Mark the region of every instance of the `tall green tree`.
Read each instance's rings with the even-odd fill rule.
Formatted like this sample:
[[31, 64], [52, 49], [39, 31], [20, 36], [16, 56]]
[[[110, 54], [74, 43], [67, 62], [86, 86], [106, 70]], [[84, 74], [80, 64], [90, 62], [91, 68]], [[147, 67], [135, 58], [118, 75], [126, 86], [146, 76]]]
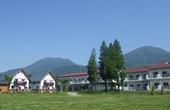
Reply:
[[88, 75], [89, 75], [88, 79], [90, 83], [92, 85], [92, 89], [94, 85], [96, 91], [96, 88], [98, 80], [97, 64], [96, 59], [96, 50], [93, 48], [90, 58], [88, 62], [88, 67], [87, 65], [88, 71]]
[[107, 53], [107, 50], [108, 48], [105, 41], [103, 41], [100, 47], [100, 51], [99, 62], [99, 72], [101, 77], [105, 84], [105, 91], [109, 90], [108, 89], [107, 82], [107, 71], [106, 73], [107, 69], [106, 65], [106, 61], [107, 55], [106, 57]]
[[109, 47], [107, 50], [107, 54], [106, 55], [108, 60], [107, 61], [108, 70], [106, 71], [108, 71], [107, 74], [107, 78], [109, 82], [110, 86], [109, 84], [110, 87], [113, 82], [111, 81], [114, 80], [115, 80], [117, 76], [116, 71], [116, 64], [115, 55], [115, 51], [113, 47], [113, 44], [111, 43], [110, 42]]
[[116, 69], [115, 68], [116, 72], [116, 79], [118, 87], [118, 90], [120, 90], [120, 87], [121, 83], [124, 79], [124, 75], [123, 71], [124, 67], [124, 59], [123, 54], [121, 48], [120, 42], [116, 39], [114, 42], [113, 46], [114, 52], [114, 58]]
[[124, 85], [121, 83], [123, 83], [124, 77], [124, 70], [123, 72], [124, 66], [124, 60], [123, 55], [122, 53], [120, 44], [118, 40], [116, 40], [115, 39], [114, 44], [110, 43], [108, 48], [107, 46], [105, 42], [106, 41], [103, 41], [101, 47], [100, 47], [99, 68], [101, 78], [104, 80], [105, 84], [105, 90], [108, 90], [108, 88], [112, 82], [112, 80], [115, 80], [116, 81], [118, 86], [118, 90], [120, 90], [120, 85]]
[[101, 48], [100, 51], [100, 58], [99, 56], [100, 62], [99, 60], [100, 67], [99, 65], [100, 74], [105, 83], [105, 90], [108, 91], [109, 91], [109, 87], [111, 88], [112, 81], [115, 77], [115, 68], [114, 53], [113, 44], [111, 43], [110, 42], [109, 47], [107, 47], [105, 42], [102, 42]]

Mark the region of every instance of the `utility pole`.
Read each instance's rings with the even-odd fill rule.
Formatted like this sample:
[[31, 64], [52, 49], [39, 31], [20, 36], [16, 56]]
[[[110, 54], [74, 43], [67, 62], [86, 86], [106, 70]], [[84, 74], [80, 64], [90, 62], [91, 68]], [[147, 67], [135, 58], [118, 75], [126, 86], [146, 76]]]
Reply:
[[81, 66], [79, 66], [79, 70], [81, 74]]
[[148, 66], [146, 65], [147, 63], [147, 58], [145, 52], [144, 54], [144, 58], [145, 66]]

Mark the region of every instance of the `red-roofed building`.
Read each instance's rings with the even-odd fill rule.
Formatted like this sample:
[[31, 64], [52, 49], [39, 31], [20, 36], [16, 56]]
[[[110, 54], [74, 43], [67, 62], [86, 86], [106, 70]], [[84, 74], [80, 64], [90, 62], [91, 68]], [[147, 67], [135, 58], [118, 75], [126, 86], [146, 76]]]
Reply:
[[124, 90], [130, 91], [139, 90], [148, 90], [149, 88], [149, 83], [147, 79], [148, 79], [148, 77], [149, 69], [146, 67], [142, 68], [131, 68], [126, 70], [126, 75], [124, 83], [125, 83], [124, 86]]
[[155, 86], [156, 90], [160, 91], [162, 87], [166, 90], [170, 90], [170, 63], [168, 62], [164, 62], [166, 63], [161, 63], [155, 64], [142, 68], [135, 68], [127, 69], [126, 71], [125, 84], [125, 90], [135, 90], [133, 91], [140, 90], [150, 90], [153, 85]]

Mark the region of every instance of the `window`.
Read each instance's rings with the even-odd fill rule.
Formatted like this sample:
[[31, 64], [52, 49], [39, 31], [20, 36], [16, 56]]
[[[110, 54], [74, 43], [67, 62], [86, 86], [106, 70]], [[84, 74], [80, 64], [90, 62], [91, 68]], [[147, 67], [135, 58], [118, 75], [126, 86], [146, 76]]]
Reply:
[[169, 85], [168, 82], [164, 82], [163, 85], [164, 88], [168, 88]]
[[142, 84], [137, 84], [138, 87], [142, 86], [140, 85]]
[[124, 87], [127, 87], [127, 83], [124, 83]]
[[154, 85], [156, 90], [157, 88], [158, 90], [159, 83], [155, 83]]
[[146, 79], [147, 74], [143, 74], [142, 77], [145, 81]]
[[81, 82], [81, 79], [78, 79], [79, 82]]
[[134, 89], [134, 85], [132, 83], [130, 86], [131, 89]]
[[153, 78], [156, 78], [158, 74], [158, 72], [153, 72]]
[[168, 75], [167, 71], [162, 71], [162, 77], [168, 77]]
[[139, 79], [140, 75], [136, 75], [136, 79]]
[[135, 89], [140, 90], [141, 88], [141, 84], [137, 84], [137, 88]]
[[133, 76], [131, 74], [129, 77], [129, 80], [133, 80]]

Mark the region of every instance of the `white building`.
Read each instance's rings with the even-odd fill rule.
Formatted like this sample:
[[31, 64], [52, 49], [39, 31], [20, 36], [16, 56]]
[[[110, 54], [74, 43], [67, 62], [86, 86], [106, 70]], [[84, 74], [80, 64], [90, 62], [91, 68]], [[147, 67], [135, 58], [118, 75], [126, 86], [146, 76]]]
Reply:
[[[63, 77], [68, 80], [68, 90], [73, 91], [83, 90], [87, 90], [90, 89], [90, 81], [89, 83], [88, 78], [89, 76], [87, 72], [80, 72], [78, 73], [69, 73], [64, 75]], [[99, 77], [96, 88], [98, 90], [105, 90], [104, 82], [101, 77]]]
[[168, 62], [164, 62], [166, 63], [153, 64], [155, 65], [148, 66], [144, 68], [138, 68], [128, 69], [126, 72], [126, 76], [124, 82], [124, 90], [129, 91], [146, 90], [148, 91], [152, 89], [151, 88], [153, 85], [157, 91], [160, 91], [162, 87], [163, 88], [166, 90], [170, 90], [170, 63]]
[[64, 78], [68, 80], [68, 87], [69, 85], [68, 89], [72, 91], [74, 91], [82, 89], [88, 89], [89, 83], [88, 78], [88, 74], [86, 72], [83, 72], [79, 73], [69, 73], [64, 75]]
[[27, 74], [25, 73], [23, 69], [21, 69], [18, 71], [17, 72], [13, 77], [10, 83], [10, 88], [9, 86], [10, 91], [18, 91], [16, 92], [25, 91], [29, 91], [30, 87], [30, 83], [31, 81]]
[[56, 82], [54, 77], [49, 71], [40, 82], [40, 91], [43, 92], [54, 92], [56, 89]]

